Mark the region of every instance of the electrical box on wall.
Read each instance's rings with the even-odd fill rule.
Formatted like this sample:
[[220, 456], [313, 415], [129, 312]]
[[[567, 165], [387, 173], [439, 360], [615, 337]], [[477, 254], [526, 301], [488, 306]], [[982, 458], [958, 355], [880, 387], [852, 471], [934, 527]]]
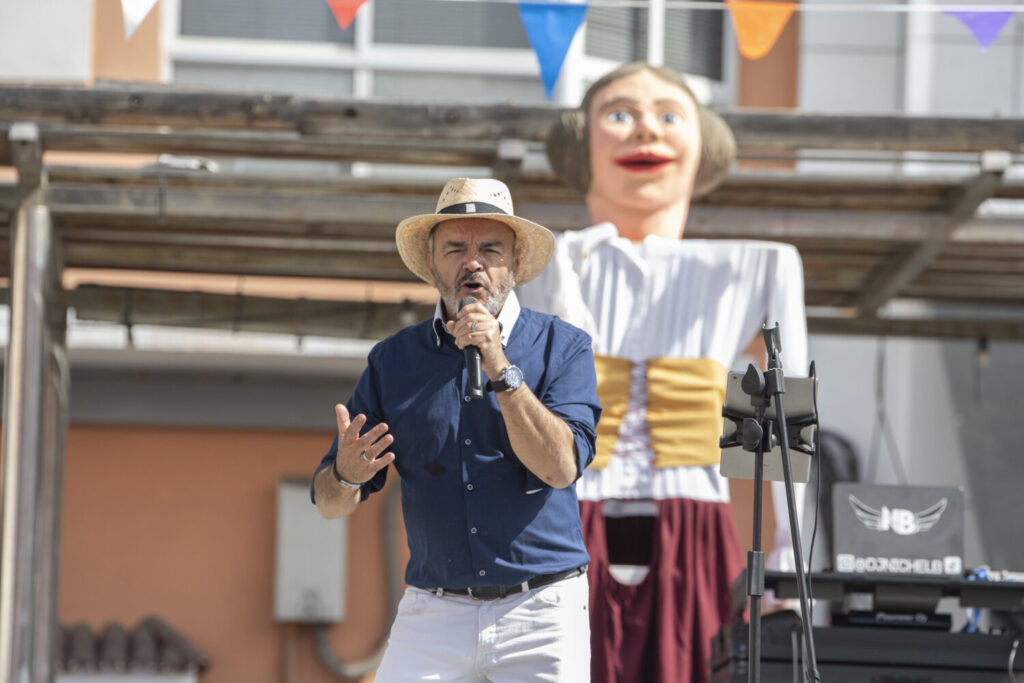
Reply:
[[310, 479], [283, 478], [279, 481], [277, 489], [277, 516], [274, 612], [276, 621], [312, 623], [338, 622], [344, 618], [345, 552], [347, 537], [347, 519], [324, 520], [310, 500]]

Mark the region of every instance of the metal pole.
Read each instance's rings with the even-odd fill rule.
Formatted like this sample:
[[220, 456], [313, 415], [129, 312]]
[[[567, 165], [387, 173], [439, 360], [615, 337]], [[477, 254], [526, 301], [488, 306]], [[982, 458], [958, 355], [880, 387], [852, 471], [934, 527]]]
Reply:
[[53, 230], [45, 200], [45, 179], [41, 173], [41, 154], [36, 127], [16, 124], [10, 130], [12, 152], [25, 196], [12, 223], [10, 327], [4, 382], [2, 532], [0, 555], [0, 683], [47, 683], [54, 679], [53, 658], [57, 629], [56, 616], [64, 436], [66, 431], [68, 384], [64, 308], [59, 301], [60, 264], [54, 246]]
[[779, 355], [779, 328], [777, 323], [773, 328], [763, 327], [762, 332], [768, 356], [766, 379], [768, 392], [775, 404], [787, 504], [789, 522], [792, 542], [803, 633], [806, 650], [804, 663], [805, 679], [811, 683], [820, 683], [821, 679], [817, 666], [810, 609], [810, 599], [801, 550], [801, 540], [796, 507], [794, 499], [794, 486], [789, 446], [788, 427], [784, 406], [785, 380]]
[[650, 0], [648, 5], [647, 40], [647, 62], [654, 66], [663, 66], [665, 50], [665, 27], [666, 9], [665, 0]]
[[762, 549], [763, 468], [766, 440], [770, 451], [771, 424], [769, 420], [763, 431], [755, 453], [754, 506], [752, 549], [748, 553], [747, 574], [750, 620], [749, 627], [748, 666], [748, 683], [760, 683], [761, 648], [761, 599], [764, 594], [765, 574], [765, 561]]

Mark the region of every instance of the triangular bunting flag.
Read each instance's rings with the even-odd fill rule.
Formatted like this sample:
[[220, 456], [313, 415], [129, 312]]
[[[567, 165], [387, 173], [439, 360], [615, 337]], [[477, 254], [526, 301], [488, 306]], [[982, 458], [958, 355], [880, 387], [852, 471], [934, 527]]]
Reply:
[[730, 12], [737, 38], [740, 54], [749, 59], [760, 59], [769, 53], [793, 13], [796, 3], [755, 0], [726, 0], [726, 4]]
[[944, 14], [957, 18], [972, 32], [982, 52], [985, 53], [1001, 32], [1012, 15], [1011, 11], [945, 11]]
[[130, 39], [138, 27], [148, 15], [157, 2], [157, 0], [121, 0], [121, 4], [124, 24], [125, 36], [126, 41]]
[[537, 56], [547, 99], [551, 99], [554, 86], [571, 43], [586, 14], [587, 4], [579, 4], [531, 2], [519, 2], [519, 11], [526, 34]]
[[337, 22], [342, 30], [347, 29], [353, 21], [358, 11], [368, 0], [326, 0]]

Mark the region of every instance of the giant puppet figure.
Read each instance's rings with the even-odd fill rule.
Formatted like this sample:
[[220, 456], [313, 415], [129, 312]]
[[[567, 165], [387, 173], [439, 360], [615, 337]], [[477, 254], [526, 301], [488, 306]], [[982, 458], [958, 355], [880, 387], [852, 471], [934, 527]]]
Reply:
[[[579, 110], [566, 112], [548, 140], [548, 159], [564, 180], [584, 193], [593, 226], [559, 236], [553, 260], [544, 273], [519, 291], [524, 305], [555, 314], [592, 333], [603, 414], [597, 429], [597, 457], [576, 485], [591, 560], [592, 681], [704, 682], [709, 668], [710, 640], [729, 611], [729, 587], [744, 565], [729, 499], [729, 484], [718, 471], [726, 374], [757, 338], [763, 323], [780, 323], [782, 355], [788, 375], [806, 371], [806, 335], [802, 267], [797, 251], [789, 245], [756, 241], [682, 239], [692, 195], [708, 192], [724, 178], [735, 156], [735, 140], [723, 120], [700, 106], [678, 72], [632, 62], [599, 79], [588, 91]], [[786, 568], [792, 556], [783, 492], [775, 492], [776, 546], [768, 564]]]

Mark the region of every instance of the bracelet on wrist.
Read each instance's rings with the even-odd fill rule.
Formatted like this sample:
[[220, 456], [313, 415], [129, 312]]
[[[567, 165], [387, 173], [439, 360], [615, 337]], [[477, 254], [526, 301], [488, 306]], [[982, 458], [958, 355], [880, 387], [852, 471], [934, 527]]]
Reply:
[[362, 485], [349, 482], [340, 476], [336, 467], [336, 459], [331, 466], [331, 471], [337, 483], [346, 488], [353, 490], [360, 490]]

